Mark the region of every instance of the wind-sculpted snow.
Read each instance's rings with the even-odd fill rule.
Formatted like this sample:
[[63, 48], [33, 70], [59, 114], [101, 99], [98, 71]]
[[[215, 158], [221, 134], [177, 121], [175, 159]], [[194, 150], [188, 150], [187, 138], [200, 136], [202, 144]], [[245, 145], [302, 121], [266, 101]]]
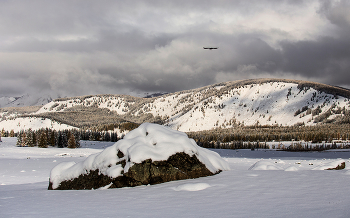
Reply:
[[[259, 161], [258, 161], [249, 168], [249, 170], [274, 170], [295, 171], [299, 171], [298, 167], [294, 166], [286, 165], [284, 161], [277, 161], [265, 160], [261, 160]], [[311, 162], [308, 163], [308, 167], [312, 170], [340, 170], [346, 168], [345, 160], [344, 160], [340, 158], [335, 160], [329, 161], [330, 160], [324, 161], [322, 161], [316, 166]], [[302, 163], [300, 162], [295, 162], [295, 166], [296, 165], [300, 167]]]
[[262, 160], [257, 162], [254, 165], [249, 168], [249, 170], [282, 170], [282, 168], [280, 168], [280, 167], [276, 165], [276, 163], [270, 161]]
[[176, 191], [199, 191], [212, 187], [209, 184], [205, 183], [190, 183], [192, 184], [187, 184], [181, 185], [173, 189]]
[[91, 172], [97, 170], [102, 174], [112, 178], [115, 178], [127, 173], [132, 166], [143, 162], [149, 159], [153, 162], [166, 160], [173, 155], [180, 153], [184, 153], [191, 157], [194, 156], [213, 174], [217, 173], [221, 171], [230, 169], [228, 163], [215, 152], [199, 147], [193, 139], [189, 139], [185, 133], [179, 132], [166, 127], [155, 124], [145, 123], [138, 128], [128, 133], [124, 138], [100, 153], [89, 156], [85, 161], [77, 163], [72, 162], [62, 163], [52, 169], [50, 177], [50, 181], [52, 184], [52, 189], [58, 188], [61, 182], [74, 179], [80, 176]]

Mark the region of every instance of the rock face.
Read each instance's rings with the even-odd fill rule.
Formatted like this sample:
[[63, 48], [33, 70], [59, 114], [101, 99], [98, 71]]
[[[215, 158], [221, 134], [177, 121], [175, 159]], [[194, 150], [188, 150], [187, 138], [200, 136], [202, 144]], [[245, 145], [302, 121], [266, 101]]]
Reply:
[[84, 161], [80, 163], [62, 163], [53, 168], [51, 172], [49, 185], [48, 189], [52, 190], [83, 189], [113, 188], [130, 187], [151, 184], [156, 184], [176, 180], [189, 179], [213, 175], [225, 170], [229, 169], [227, 162], [216, 153], [197, 146], [193, 139], [189, 139], [186, 134], [159, 125], [147, 123], [132, 131], [125, 136], [123, 140], [118, 141], [117, 143], [98, 154], [91, 155]]

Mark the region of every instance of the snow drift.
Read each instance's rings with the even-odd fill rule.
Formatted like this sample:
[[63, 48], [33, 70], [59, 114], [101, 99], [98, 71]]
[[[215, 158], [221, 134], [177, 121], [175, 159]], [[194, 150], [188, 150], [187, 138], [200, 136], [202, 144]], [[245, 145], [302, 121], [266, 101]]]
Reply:
[[[229, 170], [229, 164], [224, 160], [215, 152], [199, 147], [193, 139], [189, 139], [185, 133], [173, 130], [167, 127], [155, 124], [145, 123], [138, 128], [128, 133], [124, 138], [100, 153], [94, 154], [90, 156], [84, 161], [79, 163], [71, 162], [62, 163], [58, 165], [51, 170], [49, 189], [60, 189], [61, 183], [87, 178], [89, 183], [92, 178], [100, 180], [98, 185], [85, 186], [77, 189], [85, 189], [98, 188], [110, 185], [109, 187], [133, 186], [145, 184], [154, 184], [179, 179], [196, 178], [202, 176], [213, 175], [223, 170]], [[158, 179], [146, 178], [145, 173], [150, 173]], [[168, 178], [172, 171], [176, 174], [174, 178]], [[192, 166], [185, 166], [186, 163], [195, 164]], [[138, 169], [140, 175], [136, 175], [135, 169]], [[165, 174], [166, 178], [160, 178], [161, 174]], [[199, 169], [202, 164], [205, 169]], [[82, 181], [75, 181], [81, 185]], [[64, 189], [76, 189], [74, 188], [61, 188]], [[204, 175], [199, 173], [204, 171]]]

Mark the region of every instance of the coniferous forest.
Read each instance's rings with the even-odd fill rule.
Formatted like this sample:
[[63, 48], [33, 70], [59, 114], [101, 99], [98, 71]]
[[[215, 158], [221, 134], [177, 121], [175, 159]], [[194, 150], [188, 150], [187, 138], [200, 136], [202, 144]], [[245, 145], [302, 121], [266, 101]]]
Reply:
[[[273, 148], [288, 151], [320, 151], [330, 149], [350, 148], [350, 124], [335, 125], [333, 124], [322, 124], [324, 125], [306, 126], [240, 126], [228, 129], [218, 128], [212, 130], [193, 132], [187, 132], [187, 135], [195, 140], [198, 145], [207, 148], [238, 149]], [[110, 130], [116, 127], [113, 125], [106, 125], [92, 130], [79, 130], [75, 129], [59, 131], [53, 130], [48, 128], [36, 130], [35, 131], [30, 129], [16, 133], [12, 130], [9, 132], [2, 129], [1, 134], [4, 137], [17, 137], [17, 146], [33, 146], [44, 147], [53, 146], [61, 148], [67, 147], [70, 148], [79, 148], [79, 140], [102, 141], [106, 141], [115, 142], [124, 137]], [[125, 123], [122, 125], [115, 125], [123, 130], [129, 131], [138, 127], [138, 124], [132, 123]], [[286, 146], [282, 144], [270, 146], [271, 142], [284, 142], [289, 141], [294, 142], [290, 145]]]
[[[228, 129], [218, 128], [213, 130], [194, 132], [187, 132], [188, 136], [196, 141], [198, 145], [208, 148], [239, 149], [270, 148], [279, 149], [289, 151], [319, 151], [329, 149], [350, 148], [350, 124], [343, 124], [339, 125], [331, 124], [322, 124], [324, 125], [306, 126], [287, 126], [283, 127], [279, 126], [240, 126]], [[285, 141], [289, 141], [296, 142], [288, 146], [268, 146], [269, 142], [282, 142]]]
[[[23, 147], [32, 147], [37, 146], [42, 148], [46, 148], [50, 146], [61, 148], [67, 147], [70, 148], [76, 148], [80, 147], [80, 140], [101, 141], [105, 141], [116, 142], [121, 138], [115, 132], [107, 131], [95, 131], [87, 130], [89, 131], [79, 130], [74, 129], [68, 130], [58, 131], [47, 128], [43, 129], [35, 130], [30, 129], [19, 131], [21, 132], [15, 133], [12, 129], [10, 132], [2, 130], [1, 135], [4, 137], [17, 137], [17, 141], [16, 145]], [[123, 137], [123, 135], [120, 136]]]

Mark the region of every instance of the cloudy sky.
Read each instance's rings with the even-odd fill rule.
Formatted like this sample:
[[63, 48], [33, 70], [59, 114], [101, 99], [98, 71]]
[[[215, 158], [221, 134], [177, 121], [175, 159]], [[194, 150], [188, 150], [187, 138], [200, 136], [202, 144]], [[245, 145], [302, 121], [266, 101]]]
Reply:
[[[255, 78], [286, 78], [306, 80], [341, 86], [350, 87], [350, 1], [346, 0], [196, 0], [160, 0], [126, 1], [64, 0], [60, 1], [34, 0], [0, 0], [0, 96], [17, 96], [25, 94], [47, 94], [65, 96], [73, 96], [93, 94], [110, 94], [154, 92], [171, 92], [195, 88], [219, 82]], [[218, 46], [218, 50], [204, 50], [202, 46]]]

